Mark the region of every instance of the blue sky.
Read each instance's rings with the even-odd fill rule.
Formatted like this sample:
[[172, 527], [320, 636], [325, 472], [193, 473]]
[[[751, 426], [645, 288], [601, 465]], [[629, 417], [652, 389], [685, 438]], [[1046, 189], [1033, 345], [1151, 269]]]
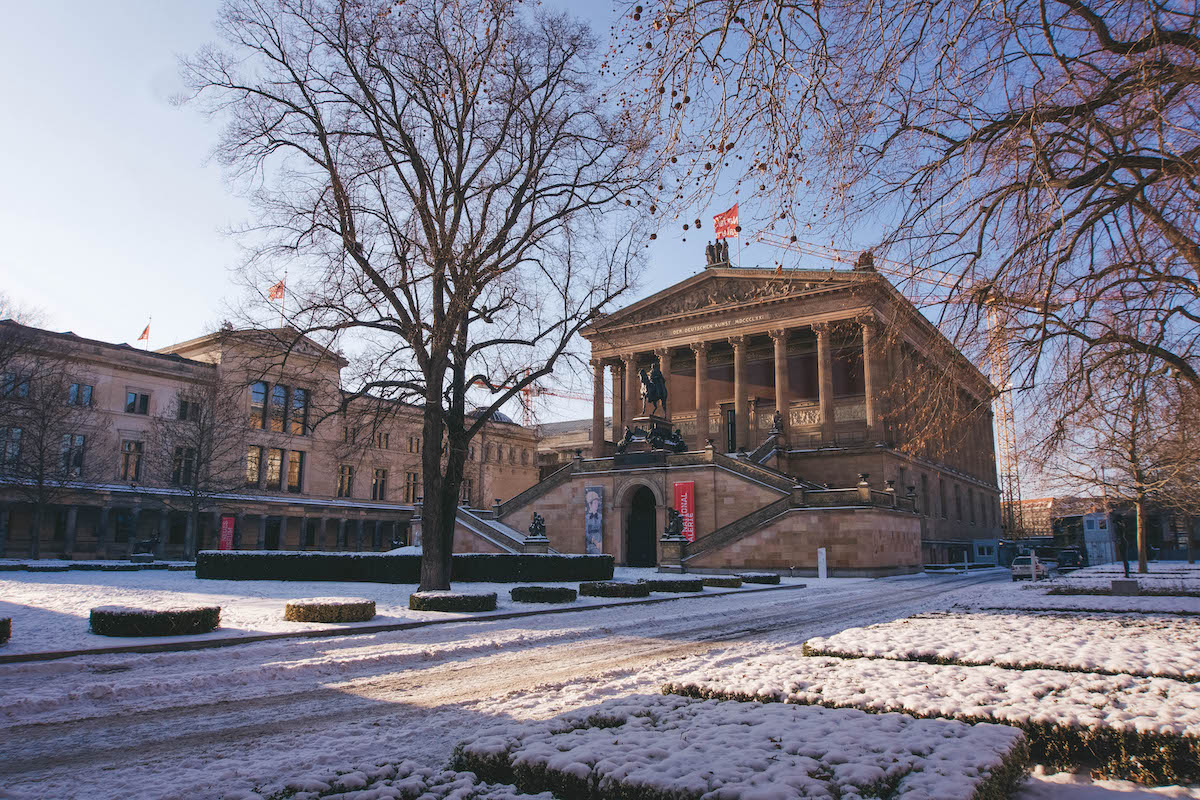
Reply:
[[[219, 165], [208, 160], [220, 127], [192, 108], [173, 106], [170, 99], [182, 90], [176, 59], [213, 40], [218, 0], [167, 3], [129, 0], [99, 4], [42, 0], [12, 9], [0, 31], [0, 68], [7, 77], [3, 106], [8, 123], [0, 127], [0, 150], [4, 155], [4, 190], [0, 195], [0, 285], [14, 300], [42, 309], [45, 327], [109, 341], [132, 343], [152, 316], [150, 347], [159, 348], [206, 333], [218, 325], [239, 295], [232, 276], [240, 257], [236, 241], [222, 232], [246, 218], [247, 207], [225, 184]], [[704, 218], [705, 230], [686, 237], [677, 223], [659, 231], [639, 296], [652, 293], [703, 268], [703, 246], [711, 234], [711, 215], [728, 208], [733, 199], [724, 196], [688, 216]], [[586, 15], [601, 39], [608, 35], [612, 5], [558, 0], [552, 4]], [[542, 408], [544, 420], [590, 416], [590, 403]], [[769, 255], [762, 246], [745, 250], [743, 265]], [[743, 217], [754, 208], [743, 198]]]

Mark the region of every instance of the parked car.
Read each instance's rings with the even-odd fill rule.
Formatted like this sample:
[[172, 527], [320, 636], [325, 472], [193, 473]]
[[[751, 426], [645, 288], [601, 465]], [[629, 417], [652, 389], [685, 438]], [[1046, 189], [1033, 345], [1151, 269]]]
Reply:
[[1067, 572], [1076, 570], [1082, 568], [1083, 564], [1081, 555], [1078, 551], [1070, 549], [1064, 549], [1058, 554], [1057, 569], [1060, 572]]
[[[1024, 555], [1015, 557], [1011, 565], [1011, 579], [1014, 581], [1024, 579], [1028, 580], [1035, 579], [1033, 572], [1032, 557], [1028, 555]], [[1048, 578], [1050, 574], [1050, 569], [1044, 562], [1039, 559], [1037, 565], [1037, 572], [1036, 579], [1039, 580]]]

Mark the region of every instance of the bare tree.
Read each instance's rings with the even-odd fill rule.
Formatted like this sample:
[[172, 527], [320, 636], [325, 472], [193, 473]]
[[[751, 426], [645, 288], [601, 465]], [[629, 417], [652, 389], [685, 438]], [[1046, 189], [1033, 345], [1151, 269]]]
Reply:
[[[639, 211], [646, 135], [595, 88], [594, 43], [586, 27], [566, 17], [528, 12], [508, 0], [483, 5], [449, 0], [404, 6], [378, 1], [240, 0], [226, 5], [218, 23], [229, 50], [206, 49], [185, 64], [189, 84], [229, 121], [219, 156], [250, 190], [257, 209], [248, 278], [261, 294], [289, 266], [286, 322], [299, 334], [338, 342], [350, 359], [352, 389], [342, 407], [363, 396], [410, 402], [423, 407], [423, 556], [421, 589], [448, 588], [455, 513], [469, 442], [500, 407], [571, 354], [575, 333], [628, 288], [643, 245]], [[484, 413], [467, 414], [474, 401]]]
[[245, 386], [229, 381], [215, 369], [211, 380], [180, 389], [173, 405], [165, 416], [154, 419], [146, 460], [148, 482], [175, 488], [179, 495], [160, 495], [164, 504], [187, 512], [188, 518], [184, 558], [195, 558], [202, 513], [213, 506], [213, 501], [220, 495], [243, 488], [245, 484], [246, 420], [241, 398]]
[[41, 540], [47, 512], [64, 498], [74, 493], [83, 479], [94, 474], [104, 474], [109, 463], [106, 447], [93, 447], [105, 434], [105, 421], [92, 406], [92, 384], [53, 342], [37, 336], [30, 328], [17, 333], [9, 328], [14, 323], [0, 324], [11, 341], [20, 336], [21, 349], [10, 361], [0, 379], [0, 480], [31, 505], [30, 558], [41, 558]]
[[1143, 355], [1168, 364], [1182, 380], [1199, 387], [1200, 247], [1200, 13], [1196, 5], [1152, 0], [1006, 0], [985, 4], [948, 0], [904, 0], [886, 6], [854, 0], [813, 0], [784, 4], [760, 0], [699, 0], [685, 4], [638, 0], [628, 5], [620, 54], [632, 73], [626, 100], [664, 131], [664, 164], [675, 168], [670, 189], [676, 202], [687, 203], [731, 179], [760, 200], [770, 224], [802, 238], [882, 222], [877, 244], [921, 276], [952, 284], [934, 291], [931, 300], [976, 299], [943, 306], [944, 320], [960, 341], [981, 328], [988, 314], [1014, 345], [1013, 371], [1031, 383], [1045, 363], [1067, 348], [1090, 366]]

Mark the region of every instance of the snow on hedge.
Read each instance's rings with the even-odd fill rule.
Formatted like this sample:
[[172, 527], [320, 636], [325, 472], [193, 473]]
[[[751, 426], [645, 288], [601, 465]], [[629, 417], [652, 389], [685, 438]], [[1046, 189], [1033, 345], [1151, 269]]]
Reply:
[[384, 798], [421, 798], [425, 800], [555, 800], [550, 794], [524, 795], [512, 786], [483, 783], [474, 774], [428, 768], [411, 761], [393, 765], [384, 765], [331, 775], [321, 773], [287, 781], [282, 794], [272, 796], [285, 796], [294, 800], [314, 800], [318, 798], [335, 797], [339, 800], [380, 800]]
[[676, 800], [707, 798], [861, 797], [962, 798], [1005, 797], [1023, 773], [1026, 756], [1023, 734], [1013, 727], [924, 719], [898, 714], [877, 715], [851, 710], [634, 695], [566, 714], [549, 722], [528, 723], [499, 734], [483, 734], [462, 743], [456, 751], [453, 768], [472, 771], [488, 780], [514, 783], [525, 791], [550, 791], [559, 797]]
[[832, 636], [809, 639], [804, 646], [807, 654], [923, 661], [972, 665], [992, 665], [1016, 668], [1047, 668], [1142, 676], [1158, 676], [1200, 682], [1200, 643], [1196, 643], [1200, 626], [1193, 619], [1170, 617], [1132, 617], [1038, 613], [1015, 614], [999, 613], [935, 613], [859, 628], [849, 628]]
[[690, 677], [666, 685], [663, 690], [690, 697], [772, 702], [856, 709], [878, 713], [901, 712], [914, 716], [1009, 724], [1025, 728], [1034, 760], [1063, 770], [1094, 765], [1102, 775], [1153, 783], [1200, 782], [1200, 685], [1167, 679], [1044, 670], [1015, 670], [982, 666], [973, 667], [884, 660], [804, 657], [798, 648], [787, 648], [734, 664], [716, 655], [694, 666]]

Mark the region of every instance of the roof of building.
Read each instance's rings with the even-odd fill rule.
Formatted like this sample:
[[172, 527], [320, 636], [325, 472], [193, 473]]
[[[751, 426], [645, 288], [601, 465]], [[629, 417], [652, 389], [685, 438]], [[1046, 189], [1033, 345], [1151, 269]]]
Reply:
[[184, 357], [174, 353], [139, 349], [127, 343], [115, 343], [82, 337], [70, 331], [57, 332], [22, 324], [10, 319], [0, 320], [0, 326], [14, 330], [22, 330], [30, 332], [34, 335], [49, 338], [79, 346], [93, 346], [125, 353], [144, 358], [162, 360], [208, 368], [214, 367], [209, 363]]
[[[553, 436], [579, 432], [591, 433], [592, 418], [538, 424], [537, 429], [539, 436]], [[606, 416], [604, 423], [606, 427], [611, 426], [611, 418]]]

